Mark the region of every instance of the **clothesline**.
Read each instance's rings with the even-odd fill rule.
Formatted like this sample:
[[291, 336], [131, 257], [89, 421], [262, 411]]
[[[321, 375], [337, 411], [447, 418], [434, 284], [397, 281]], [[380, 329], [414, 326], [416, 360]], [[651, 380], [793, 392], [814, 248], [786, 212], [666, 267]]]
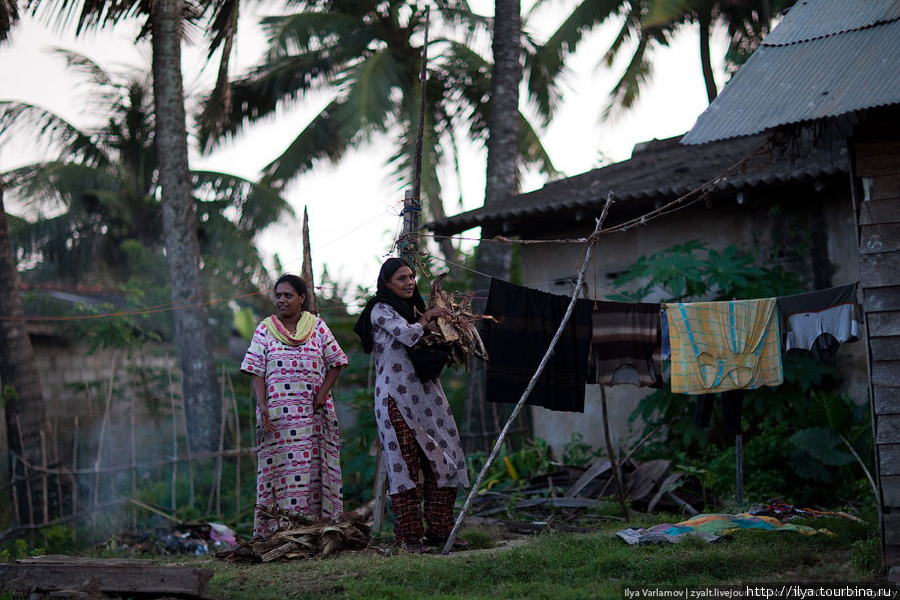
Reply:
[[[773, 298], [695, 302], [618, 302], [580, 298], [565, 347], [579, 350], [554, 362], [544, 384], [534, 393], [528, 403], [554, 410], [583, 412], [585, 383], [616, 384], [629, 383], [645, 387], [661, 387], [667, 378], [673, 392], [693, 395], [780, 385], [783, 379], [782, 355], [799, 348], [822, 360], [832, 356], [840, 344], [859, 340], [861, 330], [856, 283], [821, 290]], [[484, 323], [483, 337], [489, 357], [486, 388], [497, 402], [514, 402], [536, 358], [525, 349], [544, 345], [542, 336], [559, 322], [557, 305], [568, 298], [493, 279], [486, 311], [498, 320]], [[662, 364], [669, 347], [671, 351], [669, 376], [664, 379]]]

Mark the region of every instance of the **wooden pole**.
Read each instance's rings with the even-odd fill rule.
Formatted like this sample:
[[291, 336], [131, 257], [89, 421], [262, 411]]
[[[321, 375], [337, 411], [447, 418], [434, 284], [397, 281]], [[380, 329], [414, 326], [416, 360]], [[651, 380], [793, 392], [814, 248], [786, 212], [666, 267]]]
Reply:
[[[56, 463], [61, 465], [59, 447], [59, 413], [61, 412], [57, 406], [55, 411], [52, 434], [54, 455]], [[62, 478], [59, 474], [56, 478], [57, 499], [58, 505], [57, 513], [61, 518], [64, 514], [64, 498]]]
[[[30, 480], [29, 469], [24, 455], [17, 458], [22, 462], [26, 493], [26, 497], [28, 513], [28, 525], [35, 525], [34, 516], [33, 498]], [[15, 415], [17, 432], [20, 442], [20, 447], [24, 448], [24, 439], [18, 415]]]
[[418, 124], [415, 152], [414, 168], [413, 191], [417, 200], [421, 201], [421, 180], [423, 144], [426, 110], [427, 58], [427, 52], [429, 41], [430, 8], [426, 7], [424, 33], [424, 40], [422, 48], [422, 53], [420, 73], [420, 96]]
[[[132, 396], [130, 422], [131, 436], [131, 462], [132, 466], [131, 475], [131, 497], [137, 497], [137, 465], [136, 442], [136, 415], [138, 403], [138, 393], [132, 377]], [[132, 528], [137, 531], [137, 515], [136, 511], [132, 511]]]
[[576, 281], [574, 293], [561, 322], [544, 355], [537, 369], [501, 431], [493, 448], [475, 482], [458, 517], [441, 553], [445, 555], [449, 553], [462, 522], [479, 488], [497, 455], [505, 439], [506, 434], [540, 377], [574, 310], [584, 278], [585, 271], [595, 245], [613, 199], [611, 191], [608, 196], [600, 217], [596, 222], [595, 229], [588, 241]]
[[[72, 473], [71, 477], [72, 493], [72, 515], [77, 514], [78, 506], [79, 482], [76, 474], [78, 469], [78, 453], [79, 431], [79, 415], [76, 414], [74, 424], [73, 446], [72, 459]], [[73, 527], [73, 541], [77, 541], [77, 527]]]
[[224, 402], [225, 392], [225, 365], [222, 366], [222, 378], [220, 396], [222, 399], [220, 417], [220, 435], [218, 449], [218, 454], [216, 460], [215, 488], [214, 493], [210, 492], [210, 499], [207, 514], [212, 514], [212, 508], [213, 496], [215, 497], [216, 515], [217, 519], [221, 517], [221, 484], [223, 465], [224, 444], [226, 423], [226, 410]]
[[113, 355], [111, 372], [108, 387], [103, 418], [102, 420], [97, 452], [94, 465], [95, 471], [95, 477], [92, 504], [93, 507], [97, 507], [100, 490], [100, 475], [105, 434], [108, 423], [116, 371], [116, 364], [118, 353], [116, 350]]
[[193, 464], [193, 457], [191, 449], [190, 437], [190, 433], [187, 426], [186, 408], [183, 398], [180, 404], [181, 411], [180, 415], [183, 423], [184, 430], [186, 453], [188, 458], [187, 462], [188, 466], [189, 500], [189, 506], [194, 509], [195, 503], [195, 486]]
[[736, 452], [736, 500], [737, 504], [743, 504], [743, 489], [742, 446], [742, 436], [740, 433], [735, 436]]
[[403, 219], [403, 230], [396, 243], [401, 258], [414, 267], [417, 261], [419, 250], [418, 230], [419, 226], [419, 220], [422, 208], [421, 193], [421, 179], [423, 144], [425, 120], [427, 73], [427, 53], [429, 33], [429, 22], [430, 8], [426, 8], [424, 35], [420, 73], [420, 97], [417, 134], [414, 157], [413, 189], [406, 192], [404, 200]]
[[375, 481], [375, 487], [372, 531], [376, 533], [381, 531], [386, 505], [386, 487], [388, 482], [386, 468], [380, 440], [378, 440], [375, 446], [376, 458]]
[[241, 511], [240, 489], [241, 487], [241, 430], [239, 418], [239, 412], [232, 380], [228, 376], [228, 381], [232, 402], [232, 407], [234, 411], [235, 426], [236, 448], [237, 451], [236, 462], [235, 492], [236, 504], [235, 514], [239, 515]]
[[174, 514], [177, 510], [177, 502], [176, 485], [178, 470], [178, 462], [177, 425], [177, 418], [178, 412], [176, 406], [175, 398], [172, 389], [172, 383], [171, 372], [169, 372], [169, 386], [170, 404], [172, 416], [172, 457], [173, 455], [171, 482], [171, 509]]
[[50, 520], [49, 513], [49, 501], [48, 497], [49, 489], [47, 471], [48, 467], [47, 458], [47, 443], [44, 429], [42, 428], [40, 432], [41, 448], [43, 473], [41, 478], [42, 486], [42, 515], [44, 524], [49, 524]]
[[16, 481], [19, 460], [18, 456], [13, 455], [11, 462], [12, 466], [10, 483], [12, 494], [13, 505], [14, 509], [15, 523], [18, 526], [22, 525], [19, 503], [19, 488]]
[[306, 207], [304, 208], [302, 231], [302, 241], [303, 259], [301, 271], [301, 276], [307, 286], [307, 310], [314, 315], [319, 313], [318, 309], [315, 292], [310, 240], [309, 234], [308, 215]]
[[610, 435], [608, 409], [605, 388], [602, 384], [600, 387], [601, 401], [601, 407], [606, 447], [609, 459], [613, 477], [617, 485], [616, 495], [620, 503], [626, 522], [630, 522], [630, 515], [627, 502], [625, 498], [624, 487], [619, 473], [618, 462], [613, 450]]

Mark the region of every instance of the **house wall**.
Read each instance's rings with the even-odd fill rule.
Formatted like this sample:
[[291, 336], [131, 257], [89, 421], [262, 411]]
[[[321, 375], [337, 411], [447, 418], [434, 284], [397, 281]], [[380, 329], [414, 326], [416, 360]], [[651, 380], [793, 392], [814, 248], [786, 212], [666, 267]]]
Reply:
[[[183, 434], [183, 423], [180, 398], [180, 377], [175, 356], [166, 354], [164, 349], [151, 347], [130, 351], [111, 349], [99, 349], [92, 353], [82, 344], [40, 330], [31, 334], [36, 366], [41, 378], [41, 387], [53, 433], [49, 442], [55, 445], [61, 468], [72, 468], [76, 459], [80, 465], [92, 464], [102, 446], [102, 463], [107, 466], [129, 464], [135, 460], [144, 461], [161, 456], [166, 449], [171, 455], [171, 445], [159, 442], [171, 439], [173, 406], [179, 432]], [[101, 428], [104, 440], [100, 442]]]
[[891, 571], [889, 579], [896, 582], [900, 577], [896, 571], [900, 568], [900, 287], [897, 276], [900, 271], [900, 138], [895, 115], [888, 126], [871, 124], [859, 131], [854, 149], [857, 175], [862, 189], [858, 189], [859, 219], [859, 258], [864, 299], [863, 306], [870, 354], [873, 418], [882, 520], [883, 562]]
[[[803, 276], [811, 290], [859, 281], [859, 266], [856, 258], [857, 236], [848, 182], [837, 181], [814, 195], [809, 187], [745, 195], [740, 205], [734, 195], [717, 198], [709, 204], [700, 203], [625, 232], [601, 236], [595, 249], [593, 263], [587, 267], [585, 293], [589, 298], [614, 299], [612, 277], [627, 269], [640, 255], [648, 255], [697, 238], [720, 250], [733, 244], [746, 251], [768, 256]], [[539, 244], [522, 246], [524, 285], [557, 294], [571, 295], [583, 244]], [[587, 385], [585, 414], [559, 413], [532, 406], [534, 434], [547, 440], [557, 456], [576, 432], [596, 448], [604, 449], [603, 425], [600, 408], [600, 385]], [[610, 434], [613, 446], [626, 451], [641, 437], [642, 424], [628, 422], [640, 399], [649, 393], [627, 384], [605, 389], [610, 416]], [[845, 344], [839, 351], [839, 367], [844, 379], [844, 390], [860, 403], [868, 401], [865, 344]], [[545, 239], [578, 239], [591, 234], [593, 223], [582, 222], [577, 228], [540, 232]], [[614, 223], [616, 207], [613, 203], [609, 221]], [[661, 297], [650, 297], [646, 301], [659, 301]]]

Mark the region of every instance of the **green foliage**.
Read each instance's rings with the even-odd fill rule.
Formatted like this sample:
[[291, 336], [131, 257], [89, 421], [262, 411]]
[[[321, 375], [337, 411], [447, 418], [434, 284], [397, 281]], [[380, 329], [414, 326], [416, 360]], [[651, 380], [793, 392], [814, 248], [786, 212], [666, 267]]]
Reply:
[[672, 302], [688, 300], [720, 300], [736, 298], [762, 298], [801, 292], [803, 288], [800, 278], [777, 265], [764, 267], [758, 267], [759, 257], [740, 251], [734, 246], [729, 246], [721, 252], [698, 240], [692, 240], [680, 245], [676, 245], [648, 256], [642, 256], [627, 270], [616, 278], [615, 285], [619, 292], [618, 296], [625, 295], [639, 302], [652, 295], [665, 302]]
[[870, 577], [875, 575], [881, 568], [881, 545], [879, 537], [868, 537], [870, 538], [854, 541], [851, 546], [850, 553], [851, 564], [860, 572]]
[[0, 408], [5, 408], [9, 402], [13, 402], [18, 398], [17, 393], [15, 387], [10, 385], [4, 385], [0, 387]]
[[[851, 444], [860, 456], [871, 456], [871, 434], [866, 406], [857, 405], [850, 397], [837, 391], [839, 377], [833, 364], [819, 362], [808, 353], [794, 351], [783, 357], [784, 384], [745, 391], [742, 429], [744, 497], [750, 501], [765, 501], [779, 496], [795, 503], [833, 504], [868, 497], [856, 483], [865, 474], [846, 444]], [[731, 246], [720, 252], [703, 243], [693, 241], [641, 258], [615, 282], [618, 287], [629, 288], [631, 298], [661, 297], [666, 301], [690, 301], [774, 297], [802, 291], [799, 278], [778, 266], [758, 267], [759, 259]], [[735, 485], [735, 451], [732, 440], [725, 439], [717, 427], [704, 429], [695, 425], [695, 400], [662, 388], [642, 399], [631, 419], [643, 421], [647, 431], [664, 424], [664, 437], [644, 447], [642, 456], [673, 455], [679, 468], [699, 475], [705, 492], [722, 498], [732, 495]]]
[[[623, 588], [652, 584], [684, 587], [695, 585], [734, 585], [736, 581], [770, 582], [785, 581], [874, 581], [873, 577], [855, 570], [847, 558], [854, 541], [868, 536], [868, 525], [830, 518], [803, 523], [836, 532], [834, 536], [820, 534], [805, 536], [794, 532], [746, 531], [736, 532], [727, 543], [709, 544], [698, 541], [634, 547], [626, 544], [614, 534], [625, 526], [620, 522], [603, 524], [590, 534], [557, 533], [552, 531], [526, 539], [522, 545], [500, 551], [472, 552], [440, 558], [399, 554], [374, 560], [371, 554], [341, 554], [322, 561], [308, 561], [300, 570], [295, 563], [267, 563], [248, 568], [219, 561], [203, 564], [216, 570], [210, 586], [211, 595], [221, 600], [252, 597], [261, 600], [281, 600], [289, 589], [292, 598], [307, 599], [328, 597], [337, 600], [425, 599], [484, 600], [567, 600], [623, 597]], [[646, 528], [663, 522], [676, 523], [683, 519], [677, 515], [663, 515], [652, 519], [641, 517], [630, 525]], [[464, 530], [461, 535], [471, 542], [474, 534]]]
[[573, 432], [570, 440], [563, 448], [561, 461], [562, 465], [580, 467], [585, 467], [590, 465], [597, 458], [604, 453], [600, 450], [594, 450], [591, 444], [584, 441], [583, 435], [579, 432]]
[[69, 551], [73, 546], [75, 539], [75, 529], [70, 525], [57, 525], [44, 528], [40, 531], [44, 546], [48, 554], [60, 554]]
[[[518, 450], [512, 450], [509, 444], [505, 443], [501, 446], [495, 459], [487, 473], [482, 484], [482, 489], [510, 490], [518, 487], [521, 483], [529, 478], [546, 473], [558, 467], [559, 463], [552, 460], [550, 450], [545, 440], [538, 438], [530, 441]], [[488, 454], [481, 451], [467, 453], [467, 466], [470, 480], [474, 481], [486, 463]]]

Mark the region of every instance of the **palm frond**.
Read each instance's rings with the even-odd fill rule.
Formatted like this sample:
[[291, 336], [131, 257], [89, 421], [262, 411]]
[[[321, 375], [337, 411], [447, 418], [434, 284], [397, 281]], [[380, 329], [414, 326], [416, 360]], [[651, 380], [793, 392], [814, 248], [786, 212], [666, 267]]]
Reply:
[[610, 94], [611, 99], [601, 118], [606, 119], [614, 116], [620, 111], [624, 111], [633, 107], [640, 95], [641, 87], [649, 78], [652, 72], [652, 65], [645, 55], [648, 44], [647, 38], [641, 38], [637, 48], [630, 62], [623, 75], [613, 88]]
[[408, 89], [411, 82], [418, 89], [417, 73], [398, 61], [392, 52], [385, 50], [368, 57], [342, 74], [337, 83], [346, 90], [341, 110], [335, 114], [344, 128], [349, 131], [356, 130], [375, 130], [384, 131], [390, 120], [390, 115], [396, 111], [396, 104], [392, 95], [397, 91]]
[[10, 38], [10, 33], [19, 21], [19, 9], [17, 0], [0, 0], [0, 43], [6, 42]]
[[224, 216], [234, 223], [238, 231], [249, 233], [251, 237], [285, 216], [295, 218], [293, 209], [277, 190], [264, 183], [251, 181], [226, 173], [207, 171], [192, 171], [192, 186], [195, 198], [202, 203], [220, 206]]
[[461, 124], [466, 124], [473, 139], [484, 141], [487, 135], [487, 108], [490, 96], [490, 80], [491, 66], [490, 62], [464, 44], [457, 42], [450, 42], [444, 56], [446, 62], [440, 71], [435, 71], [430, 74], [430, 81], [435, 81], [460, 101], [461, 107], [453, 116]]
[[569, 71], [565, 66], [551, 71], [543, 60], [546, 55], [545, 49], [527, 35], [523, 47], [525, 55], [524, 71], [529, 102], [543, 119], [543, 126], [547, 125], [561, 102], [562, 96], [560, 85], [565, 79]]
[[95, 193], [99, 190], [114, 190], [118, 188], [119, 183], [114, 173], [83, 164], [60, 161], [53, 161], [25, 166], [4, 174], [4, 180], [11, 194], [22, 201], [26, 208], [36, 211], [43, 210], [57, 210], [61, 207], [71, 208], [79, 205], [84, 195]]
[[521, 177], [523, 168], [534, 167], [552, 179], [559, 176], [560, 172], [556, 169], [537, 132], [525, 115], [520, 112], [519, 139], [519, 172]]
[[95, 30], [115, 24], [126, 19], [149, 15], [150, 3], [146, 0], [124, 0], [120, 2], [111, 3], [104, 0], [60, 0], [52, 3], [45, 0], [30, 0], [27, 5], [27, 11], [32, 15], [61, 27], [66, 27], [74, 20], [76, 36], [88, 31]]
[[[289, 104], [310, 89], [333, 80], [346, 67], [355, 63], [371, 42], [372, 30], [357, 19], [309, 13], [265, 19], [265, 24], [270, 32], [270, 51], [263, 63], [231, 84], [228, 92], [219, 86], [201, 104], [201, 110], [197, 118], [197, 137], [202, 150], [209, 151], [219, 143], [240, 133], [245, 125], [274, 114], [280, 106]], [[326, 39], [328, 43], [322, 47], [313, 40]], [[309, 52], [299, 52], [299, 48], [309, 48]]]
[[335, 116], [343, 107], [339, 100], [335, 100], [323, 109], [307, 126], [282, 154], [263, 169], [263, 182], [276, 188], [281, 188], [295, 176], [310, 169], [316, 160], [329, 160], [335, 163], [342, 157], [353, 140], [353, 137], [348, 137], [342, 125]]
[[49, 151], [71, 156], [90, 164], [101, 164], [109, 161], [103, 150], [95, 145], [90, 136], [84, 133], [63, 118], [50, 111], [35, 105], [12, 101], [0, 101], [0, 142], [14, 138], [18, 140], [27, 140], [36, 147]]
[[276, 60], [282, 57], [310, 53], [318, 53], [323, 60], [328, 59], [337, 64], [344, 64], [363, 53], [377, 36], [374, 28], [358, 17], [354, 15], [314, 12], [303, 12], [282, 16], [264, 18], [261, 23], [269, 45], [266, 61]]
[[567, 56], [575, 53], [586, 32], [600, 25], [612, 16], [617, 15], [626, 0], [583, 0], [547, 40], [540, 49], [539, 60], [544, 63], [548, 78], [552, 80], [563, 70]]
[[648, 0], [647, 12], [643, 20], [644, 25], [648, 27], [662, 27], [683, 21], [698, 9], [701, 0]]

